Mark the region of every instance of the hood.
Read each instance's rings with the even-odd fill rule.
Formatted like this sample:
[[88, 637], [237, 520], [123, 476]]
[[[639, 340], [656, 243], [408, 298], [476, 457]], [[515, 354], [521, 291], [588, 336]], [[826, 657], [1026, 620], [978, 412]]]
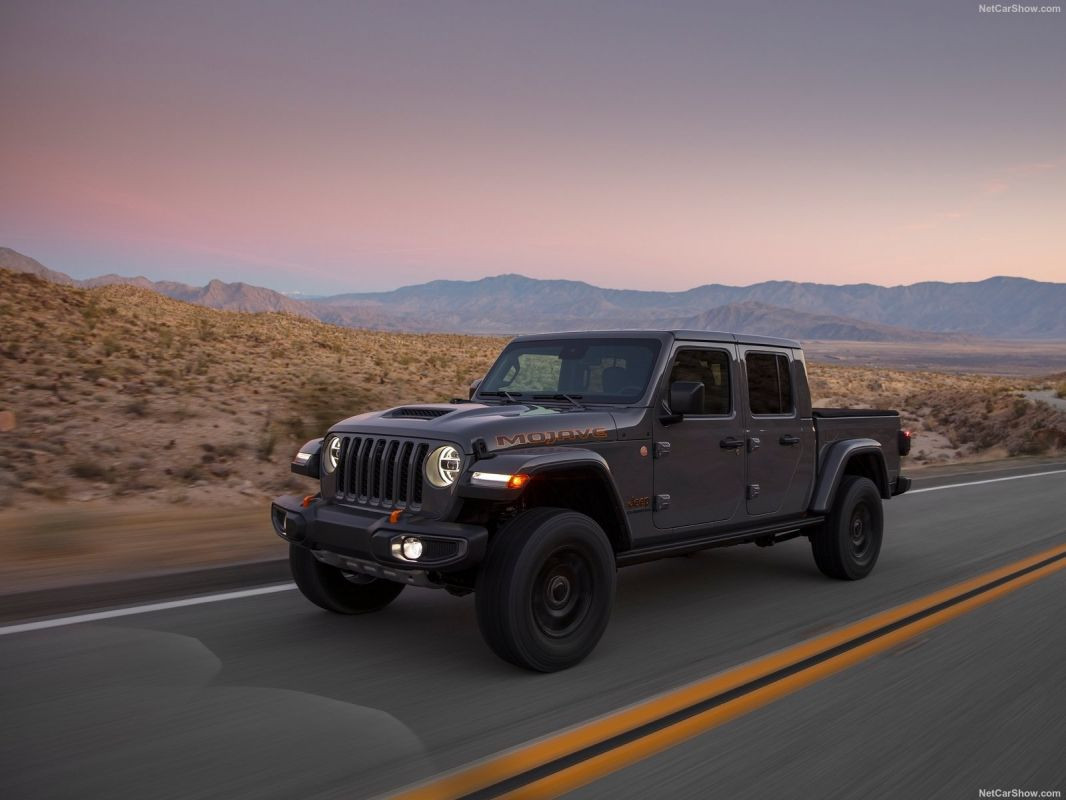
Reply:
[[333, 426], [331, 431], [450, 441], [461, 446], [466, 453], [473, 453], [475, 440], [482, 439], [488, 451], [521, 447], [602, 442], [616, 439], [617, 425], [611, 412], [602, 408], [582, 409], [558, 406], [549, 407], [528, 403], [504, 404], [487, 404], [470, 402], [454, 404], [429, 404], [400, 406], [378, 412], [370, 412], [349, 418]]

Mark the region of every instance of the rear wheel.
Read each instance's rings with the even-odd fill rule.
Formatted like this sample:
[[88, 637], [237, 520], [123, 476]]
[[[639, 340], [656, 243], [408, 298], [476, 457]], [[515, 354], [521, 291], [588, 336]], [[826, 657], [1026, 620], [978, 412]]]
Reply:
[[478, 621], [483, 638], [497, 655], [513, 664], [541, 672], [550, 672], [576, 665], [594, 649], [607, 626], [614, 594], [616, 570], [613, 551], [601, 527], [586, 515], [562, 509], [541, 508], [522, 513], [497, 534], [478, 578], [475, 598]]
[[380, 610], [397, 597], [404, 588], [403, 584], [377, 578], [349, 573], [318, 561], [310, 549], [290, 544], [289, 557], [290, 566], [295, 583], [303, 595], [314, 604], [326, 610], [341, 614], [362, 614]]
[[841, 480], [831, 512], [823, 525], [811, 538], [812, 550], [817, 566], [826, 576], [846, 580], [858, 580], [869, 574], [876, 564], [881, 548], [883, 533], [883, 513], [881, 496], [875, 484], [865, 477], [848, 475]]

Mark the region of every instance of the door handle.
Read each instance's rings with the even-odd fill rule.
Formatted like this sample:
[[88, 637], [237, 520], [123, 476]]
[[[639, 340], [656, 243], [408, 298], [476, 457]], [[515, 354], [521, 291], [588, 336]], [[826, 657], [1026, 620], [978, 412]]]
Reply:
[[779, 440], [779, 444], [786, 446], [793, 446], [799, 444], [801, 441], [800, 437], [789, 435], [783, 435]]
[[720, 441], [720, 447], [723, 449], [728, 449], [739, 450], [745, 447], [745, 440], [731, 437], [728, 437]]

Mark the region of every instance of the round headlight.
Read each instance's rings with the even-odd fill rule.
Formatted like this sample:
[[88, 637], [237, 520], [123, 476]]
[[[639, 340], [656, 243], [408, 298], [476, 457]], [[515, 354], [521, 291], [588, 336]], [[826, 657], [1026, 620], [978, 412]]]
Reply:
[[324, 449], [324, 465], [326, 473], [332, 473], [336, 468], [339, 463], [342, 443], [341, 438], [337, 437], [331, 437], [326, 443]]
[[454, 483], [457, 479], [461, 470], [461, 455], [455, 447], [448, 445], [444, 445], [432, 451], [426, 461], [425, 471], [426, 477], [430, 484], [438, 488], [444, 488]]

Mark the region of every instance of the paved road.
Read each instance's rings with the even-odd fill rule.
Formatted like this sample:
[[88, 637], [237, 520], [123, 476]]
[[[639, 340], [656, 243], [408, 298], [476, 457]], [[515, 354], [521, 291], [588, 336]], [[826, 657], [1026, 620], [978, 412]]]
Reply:
[[[887, 503], [887, 544], [875, 574], [854, 585], [830, 581], [818, 574], [803, 539], [764, 549], [745, 546], [623, 569], [612, 623], [597, 650], [583, 665], [561, 674], [535, 675], [513, 669], [492, 657], [478, 638], [471, 599], [411, 589], [383, 613], [359, 619], [318, 613], [293, 590], [4, 636], [0, 638], [0, 793], [1, 797], [370, 797], [572, 726], [1066, 542], [1066, 472], [1008, 480], [1020, 472], [1005, 469], [920, 479], [914, 493]], [[1066, 789], [1066, 573], [1065, 569], [976, 609], [908, 642], [574, 792], [574, 797], [978, 797], [978, 789]]]

